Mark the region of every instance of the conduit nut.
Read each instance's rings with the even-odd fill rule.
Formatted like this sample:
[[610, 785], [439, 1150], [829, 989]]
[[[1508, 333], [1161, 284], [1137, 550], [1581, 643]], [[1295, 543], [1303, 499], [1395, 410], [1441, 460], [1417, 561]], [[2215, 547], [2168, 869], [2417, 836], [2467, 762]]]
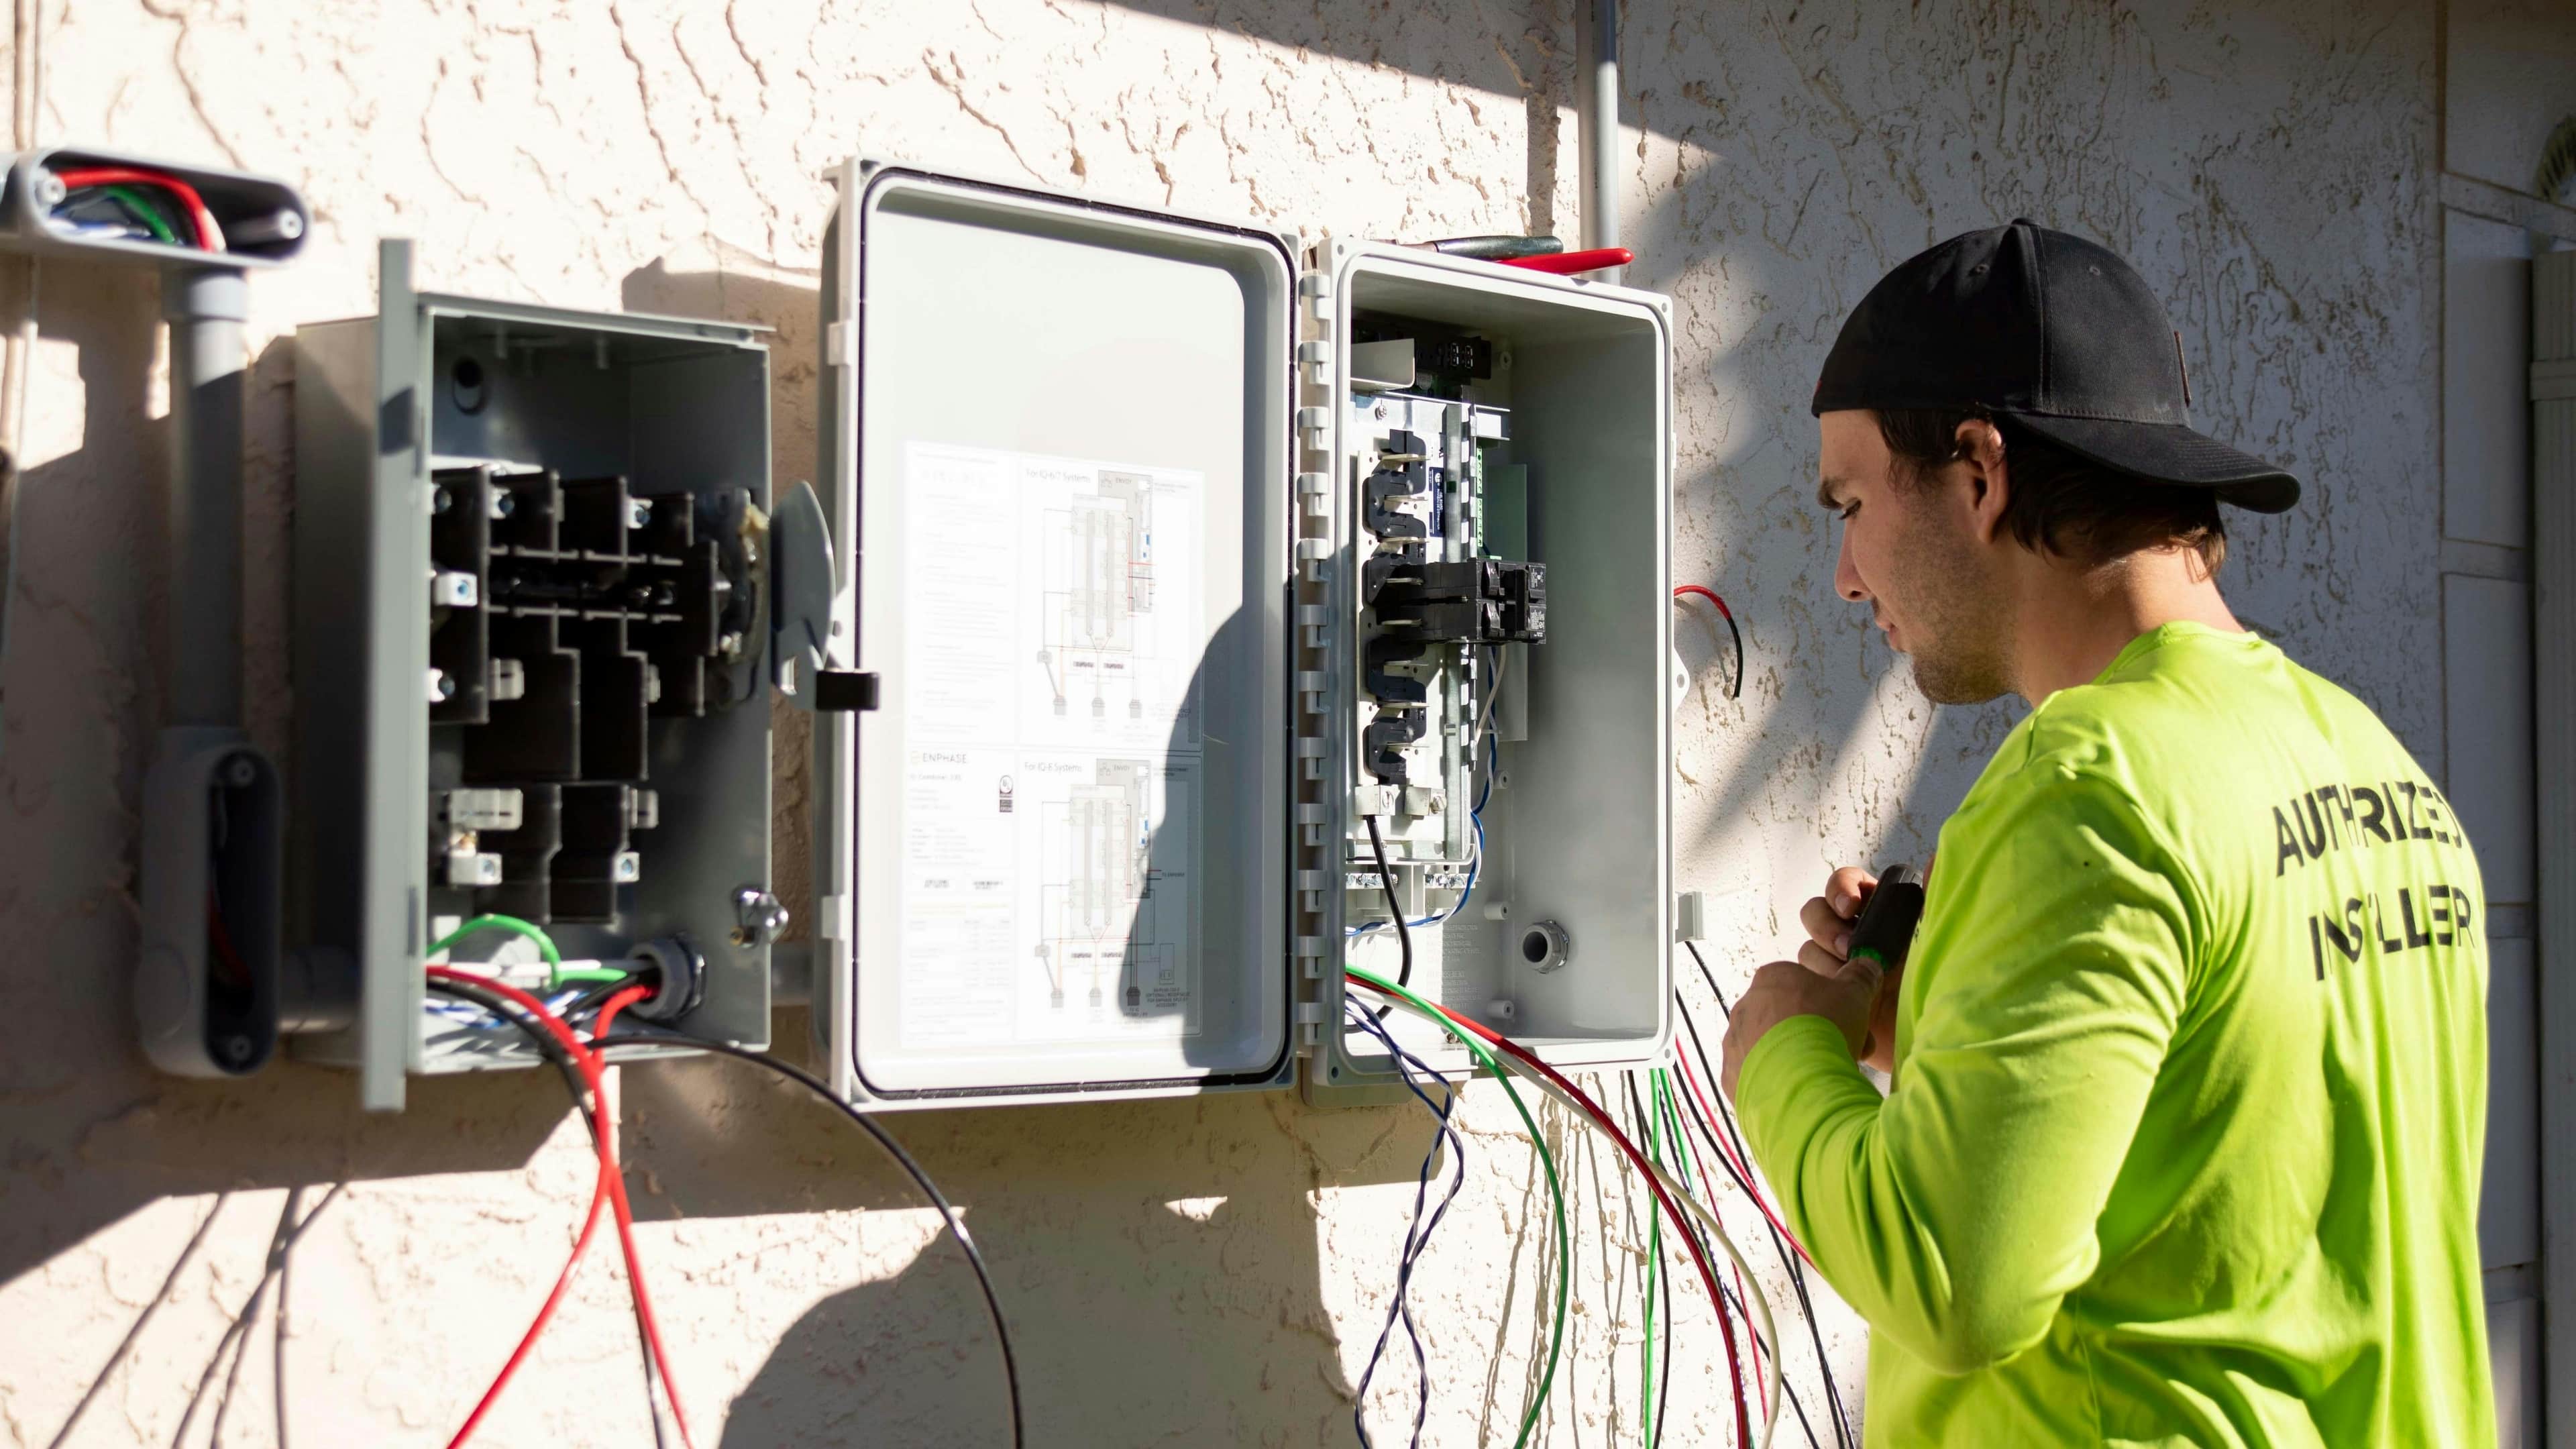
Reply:
[[1565, 928], [1553, 920], [1535, 922], [1524, 928], [1519, 937], [1519, 950], [1524, 963], [1542, 974], [1551, 973], [1568, 965], [1571, 957], [1571, 938]]

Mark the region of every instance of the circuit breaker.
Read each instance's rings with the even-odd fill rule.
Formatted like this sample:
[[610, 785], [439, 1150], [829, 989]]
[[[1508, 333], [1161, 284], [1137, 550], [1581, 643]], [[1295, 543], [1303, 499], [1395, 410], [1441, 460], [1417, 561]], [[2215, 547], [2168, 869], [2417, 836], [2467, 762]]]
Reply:
[[[662, 1023], [687, 1035], [764, 1047], [771, 1017], [769, 945], [781, 911], [770, 889], [772, 544], [768, 353], [756, 329], [732, 324], [572, 311], [414, 291], [408, 242], [384, 244], [379, 314], [298, 330], [295, 585], [296, 768], [290, 805], [288, 934], [300, 975], [298, 1055], [357, 1067], [368, 1106], [400, 1107], [405, 1076], [533, 1061], [520, 1033], [426, 1005], [421, 967], [431, 944], [465, 919], [498, 912], [545, 928], [567, 957], [616, 963], [644, 957], [689, 983]], [[527, 948], [495, 932], [456, 945], [460, 965]]]
[[[822, 490], [843, 583], [832, 623], [880, 685], [875, 711], [830, 717], [817, 728], [815, 1034], [837, 1090], [880, 1107], [1157, 1095], [1302, 1083], [1315, 1100], [1369, 1100], [1395, 1086], [1387, 1055], [1343, 1022], [1342, 966], [1408, 975], [1422, 993], [1505, 1027], [1555, 1065], [1601, 1069], [1658, 1058], [1670, 1039], [1669, 649], [1670, 304], [1662, 297], [1386, 244], [1327, 241], [1305, 250], [1284, 235], [864, 160], [844, 166], [825, 272]], [[1470, 1065], [1427, 1026], [1392, 1018], [1400, 1040], [1445, 1071]]]

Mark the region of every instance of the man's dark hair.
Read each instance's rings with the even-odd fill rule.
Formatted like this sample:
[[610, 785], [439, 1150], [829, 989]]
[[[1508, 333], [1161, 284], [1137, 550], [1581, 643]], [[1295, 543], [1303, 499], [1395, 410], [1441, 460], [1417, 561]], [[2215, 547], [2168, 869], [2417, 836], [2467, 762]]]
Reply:
[[2093, 462], [1981, 408], [1878, 409], [1880, 434], [1896, 458], [1895, 481], [1900, 487], [1917, 484], [1934, 471], [1963, 457], [1957, 435], [1962, 423], [1990, 421], [2004, 438], [2010, 493], [2002, 523], [2025, 548], [2095, 566], [2148, 549], [2183, 548], [2195, 552], [2213, 577], [2226, 557], [2226, 537], [2217, 497], [2210, 489], [2169, 485], [2138, 479]]

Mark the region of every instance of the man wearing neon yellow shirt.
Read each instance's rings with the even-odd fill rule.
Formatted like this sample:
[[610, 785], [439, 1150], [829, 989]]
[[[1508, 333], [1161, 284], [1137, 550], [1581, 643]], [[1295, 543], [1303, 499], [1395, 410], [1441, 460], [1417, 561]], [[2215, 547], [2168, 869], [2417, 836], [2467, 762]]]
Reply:
[[[2491, 1445], [2496, 1442], [2476, 1237], [2486, 1071], [2484, 902], [2476, 860], [2439, 788], [2367, 707], [2238, 624], [2213, 581], [2225, 549], [2222, 504], [2279, 513], [2298, 500], [2294, 477], [2192, 430], [2178, 336], [2142, 278], [2103, 247], [2022, 221], [1958, 237], [1896, 268], [1853, 312], [1825, 364], [1814, 402], [1823, 434], [1820, 501], [1844, 520], [1836, 590], [1871, 613], [1936, 704], [2019, 695], [2031, 706], [1942, 830], [1920, 928], [1899, 971], [1847, 948], [1871, 876], [1840, 870], [1806, 910], [1802, 959], [1763, 967], [1732, 1014], [1722, 1073], [1754, 1153], [1826, 1280], [1872, 1327], [1866, 1438], [1871, 1445]], [[1860, 1063], [1890, 1074], [1883, 1096]]]

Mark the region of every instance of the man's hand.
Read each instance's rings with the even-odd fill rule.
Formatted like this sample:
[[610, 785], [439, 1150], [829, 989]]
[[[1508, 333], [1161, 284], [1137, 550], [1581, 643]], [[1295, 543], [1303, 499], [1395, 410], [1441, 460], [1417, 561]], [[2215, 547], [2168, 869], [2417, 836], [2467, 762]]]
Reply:
[[1844, 963], [1833, 977], [1823, 976], [1796, 962], [1776, 962], [1760, 967], [1735, 1007], [1725, 1034], [1721, 1072], [1723, 1090], [1732, 1101], [1743, 1060], [1771, 1028], [1793, 1016], [1822, 1015], [1838, 1027], [1857, 1060], [1866, 1049], [1872, 1005], [1880, 987], [1881, 970], [1873, 959]]
[[1810, 937], [1795, 962], [1775, 962], [1760, 969], [1733, 1011], [1725, 1037], [1721, 1087], [1732, 1100], [1742, 1062], [1762, 1036], [1781, 1021], [1800, 1015], [1823, 1015], [1841, 1030], [1856, 1059], [1891, 1070], [1897, 973], [1885, 973], [1874, 960], [1847, 961], [1850, 928], [1877, 882], [1873, 874], [1848, 866], [1831, 874], [1824, 894], [1805, 903], [1800, 918]]
[[[1799, 963], [1826, 978], [1839, 975], [1847, 958], [1851, 926], [1877, 885], [1877, 877], [1857, 867], [1843, 867], [1830, 875], [1824, 893], [1803, 905], [1800, 919], [1811, 940], [1799, 950]], [[1894, 1069], [1895, 1012], [1904, 968], [1883, 972], [1881, 986], [1870, 1013], [1867, 1039], [1857, 1054], [1859, 1060], [1892, 1076]]]

